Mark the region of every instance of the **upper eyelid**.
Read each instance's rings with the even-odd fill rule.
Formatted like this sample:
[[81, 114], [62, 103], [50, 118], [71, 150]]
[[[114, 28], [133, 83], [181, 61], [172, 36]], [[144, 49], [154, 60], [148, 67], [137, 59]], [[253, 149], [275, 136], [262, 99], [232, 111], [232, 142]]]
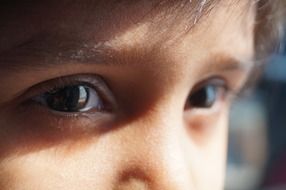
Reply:
[[70, 75], [53, 79], [39, 83], [33, 86], [28, 89], [18, 98], [16, 99], [20, 99], [20, 102], [27, 101], [25, 100], [30, 100], [36, 96], [38, 96], [53, 89], [62, 88], [66, 86], [75, 85], [85, 85], [91, 88], [94, 88], [97, 92], [101, 98], [105, 98], [103, 99], [114, 105], [117, 105], [114, 97], [113, 94], [110, 89], [106, 83], [100, 76], [90, 74], [84, 74], [80, 75]]
[[26, 92], [33, 91], [37, 91], [41, 93], [46, 92], [44, 91], [49, 91], [53, 89], [61, 88], [69, 85], [82, 84], [88, 84], [96, 88], [101, 81], [101, 80], [98, 76], [94, 75], [70, 75], [66, 76], [63, 76], [52, 79], [47, 80], [42, 82], [40, 82], [27, 89]]
[[193, 87], [190, 92], [189, 95], [191, 95], [199, 90], [204, 86], [208, 84], [214, 84], [219, 86], [223, 88], [227, 94], [227, 97], [231, 100], [232, 100], [240, 96], [240, 94], [241, 88], [237, 88], [235, 87], [227, 80], [230, 80], [222, 76], [220, 76], [215, 75], [201, 80], [201, 82], [200, 82]]
[[230, 88], [228, 83], [227, 80], [222, 77], [218, 76], [212, 76], [212, 77], [201, 80], [201, 82], [197, 83], [191, 90], [190, 94], [191, 94], [196, 91], [202, 89], [200, 88], [207, 84], [215, 84], [217, 85], [225, 88], [228, 89]]
[[247, 71], [241, 68], [237, 63], [232, 63], [234, 64], [231, 64], [229, 69], [223, 70], [224, 66], [222, 66], [220, 70], [213, 69], [209, 69], [209, 73], [206, 75], [202, 74], [202, 76], [199, 81], [193, 88], [192, 91], [197, 88], [206, 83], [216, 81], [224, 81], [224, 84], [221, 85], [230, 93], [234, 95], [240, 93], [242, 89], [244, 89], [249, 77], [249, 74], [250, 70]]

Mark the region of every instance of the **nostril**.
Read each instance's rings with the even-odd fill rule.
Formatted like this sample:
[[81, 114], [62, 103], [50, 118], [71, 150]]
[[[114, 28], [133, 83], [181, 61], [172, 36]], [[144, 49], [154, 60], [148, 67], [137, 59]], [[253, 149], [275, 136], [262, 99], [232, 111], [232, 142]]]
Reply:
[[123, 183], [120, 183], [116, 189], [117, 190], [147, 190], [149, 189], [147, 184], [143, 181], [141, 179], [137, 179], [137, 178], [132, 177], [127, 180], [122, 182]]
[[117, 185], [116, 186], [115, 190], [150, 190], [149, 181], [147, 178], [143, 173], [138, 170], [131, 170], [133, 171], [125, 172], [120, 175], [119, 184]]

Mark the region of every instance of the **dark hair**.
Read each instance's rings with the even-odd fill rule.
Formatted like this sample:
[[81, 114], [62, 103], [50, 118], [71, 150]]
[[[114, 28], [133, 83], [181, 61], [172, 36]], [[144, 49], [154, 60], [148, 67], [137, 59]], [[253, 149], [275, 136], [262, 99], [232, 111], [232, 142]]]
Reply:
[[267, 55], [276, 51], [278, 51], [281, 46], [281, 41], [283, 37], [285, 28], [285, 18], [286, 4], [285, 0], [258, 0], [256, 8], [256, 15], [255, 38], [255, 43], [257, 58], [265, 57]]
[[263, 72], [265, 65], [269, 60], [272, 54], [278, 53], [284, 45], [282, 40], [284, 36], [285, 28], [286, 5], [285, 0], [256, 0], [256, 19], [254, 31], [255, 58], [255, 63], [256, 61], [255, 67], [252, 71], [250, 75], [253, 77], [247, 81], [246, 88], [254, 86], [257, 82]]

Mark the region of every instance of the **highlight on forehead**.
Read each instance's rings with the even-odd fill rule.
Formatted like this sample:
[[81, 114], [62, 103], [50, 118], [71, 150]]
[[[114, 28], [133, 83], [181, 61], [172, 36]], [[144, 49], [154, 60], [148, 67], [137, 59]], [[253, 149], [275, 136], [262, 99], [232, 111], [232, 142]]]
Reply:
[[[247, 0], [141, 0], [136, 1], [132, 0], [51, 0], [47, 1], [41, 0], [33, 0], [24, 2], [20, 0], [10, 0], [6, 5], [14, 10], [8, 12], [16, 15], [11, 22], [1, 10], [5, 8], [5, 3], [0, 0], [0, 14], [3, 20], [10, 23], [24, 23], [19, 29], [14, 29], [14, 31], [24, 28], [38, 29], [44, 27], [43, 31], [35, 31], [36, 34], [19, 42], [15, 42], [12, 47], [16, 45], [19, 51], [18, 56], [7, 56], [10, 54], [5, 52], [1, 58], [0, 64], [10, 63], [11, 68], [13, 62], [18, 63], [10, 59], [19, 58], [19, 56], [24, 56], [30, 59], [39, 57], [43, 59], [42, 63], [68, 59], [79, 61], [93, 60], [104, 54], [106, 58], [110, 54], [115, 54], [113, 49], [122, 51], [122, 47], [127, 47], [135, 52], [144, 43], [143, 51], [153, 51], [156, 47], [169, 46], [168, 40], [177, 41], [178, 38], [192, 30], [194, 25], [200, 27], [200, 22], [215, 10], [223, 10], [227, 9], [232, 10], [233, 7], [239, 7], [249, 1]], [[32, 19], [26, 19], [27, 25], [26, 24], [19, 19], [23, 19], [17, 14], [32, 14], [36, 19], [34, 24]], [[144, 14], [137, 17], [130, 14], [140, 10], [144, 10]], [[52, 24], [48, 23], [50, 15], [57, 21]], [[8, 31], [8, 38], [13, 38], [10, 34], [13, 28]], [[4, 38], [0, 39], [0, 53], [2, 44]], [[98, 24], [94, 25], [93, 21], [97, 19], [99, 20]], [[81, 23], [88, 20], [88, 24], [82, 26]], [[57, 60], [48, 59], [48, 56]], [[149, 34], [144, 36], [144, 31]], [[152, 25], [151, 30], [148, 25]], [[101, 31], [96, 30], [101, 27]], [[133, 44], [135, 48], [130, 48]], [[14, 49], [12, 54], [16, 54]], [[37, 14], [42, 13], [41, 17]], [[18, 9], [22, 11], [14, 11]], [[135, 44], [137, 39], [139, 42]]]
[[[43, 31], [52, 30], [58, 30], [57, 35], [66, 36], [63, 33], [68, 31], [71, 34], [75, 34], [74, 38], [83, 32], [82, 28], [86, 27], [88, 31], [93, 31], [97, 38], [104, 42], [115, 35], [119, 35], [139, 25], [146, 25], [151, 26], [154, 31], [150, 36], [155, 37], [150, 41], [165, 40], [162, 34], [167, 35], [171, 38], [178, 36], [186, 31], [190, 31], [192, 27], [198, 23], [204, 15], [204, 16], [214, 8], [219, 0], [154, 0], [140, 0], [136, 1], [132, 0], [61, 0], [63, 1], [51, 0], [47, 1], [39, 0], [24, 1], [18, 0], [6, 0], [0, 1], [0, 21], [2, 24], [2, 29], [0, 41], [0, 51], [5, 47], [6, 42], [5, 38], [9, 38], [9, 31], [20, 29], [25, 31], [30, 29]], [[84, 25], [88, 19], [90, 23], [94, 21], [100, 24], [100, 26]], [[97, 28], [105, 28], [104, 34], [99, 33]], [[78, 39], [84, 43], [91, 40], [89, 39]], [[73, 22], [82, 24], [73, 25]], [[87, 36], [87, 34], [83, 34], [82, 37]], [[21, 33], [17, 38], [22, 35]]]
[[[244, 4], [246, 6], [241, 9], [241, 17], [247, 9], [247, 5], [253, 4], [251, 5], [257, 4], [257, 13], [258, 17], [264, 17], [265, 19], [258, 18], [259, 24], [255, 32], [256, 39], [256, 45], [259, 49], [263, 49], [268, 40], [274, 44], [273, 36], [277, 36], [275, 32], [277, 28], [277, 22], [270, 19], [269, 15], [274, 13], [276, 11], [271, 8], [280, 4], [278, 3], [285, 0], [272, 1], [268, 0], [175, 0], [140, 0], [136, 1], [132, 0], [61, 0], [63, 1], [51, 0], [47, 1], [41, 0], [32, 0], [28, 1], [16, 0], [2, 0], [0, 3], [0, 15], [7, 13], [13, 17], [17, 17], [18, 14], [29, 14], [29, 12], [35, 12], [38, 6], [43, 7], [49, 7], [47, 5], [53, 4], [55, 6], [65, 5], [64, 8], [71, 6], [84, 10], [85, 9], [89, 9], [89, 11], [100, 5], [104, 5], [105, 8], [108, 7], [114, 8], [119, 7], [123, 7], [122, 12], [128, 11], [132, 8], [137, 7], [135, 11], [136, 13], [140, 11], [140, 7], [149, 6], [150, 8], [145, 11], [140, 18], [135, 19], [135, 22], [131, 19], [134, 25], [137, 22], [142, 22], [146, 19], [150, 19], [157, 27], [158, 33], [168, 33], [174, 37], [174, 33], [178, 35], [189, 31], [197, 25], [201, 20], [205, 18], [215, 9], [222, 6], [226, 9]], [[87, 11], [83, 11], [82, 14], [88, 14]], [[0, 50], [3, 43], [0, 40]], [[5, 19], [6, 17], [2, 15], [2, 19]], [[268, 13], [265, 9], [269, 9]]]
[[188, 31], [199, 22], [201, 18], [207, 16], [209, 12], [210, 13], [212, 9], [216, 7], [216, 6], [220, 0], [179, 0], [175, 1], [169, 0], [159, 0], [150, 13], [154, 12], [154, 14], [156, 14], [162, 12], [162, 21], [168, 21], [168, 24], [172, 24], [177, 25], [182, 22], [186, 23], [184, 28]]
[[[12, 13], [19, 16], [32, 13], [37, 13], [37, 9], [49, 9], [49, 7], [53, 7], [48, 14], [52, 14], [52, 12], [57, 10], [63, 12], [72, 7], [82, 11], [82, 17], [92, 16], [95, 20], [97, 16], [104, 19], [101, 15], [103, 11], [97, 11], [98, 15], [94, 16], [94, 10], [99, 7], [104, 7], [110, 16], [119, 17], [113, 11], [120, 7], [120, 14], [124, 16], [125, 12], [130, 12], [135, 14], [133, 15], [140, 15], [139, 18], [130, 18], [135, 25], [137, 22], [141, 22], [149, 18], [150, 20], [160, 24], [160, 29], [165, 26], [168, 28], [172, 25], [177, 27], [179, 23], [184, 23], [184, 29], [188, 31], [196, 25], [200, 20], [208, 15], [216, 7], [220, 7], [219, 2], [221, 2], [225, 9], [231, 8], [237, 4], [247, 4], [247, 2], [253, 2], [258, 0], [175, 0], [140, 0], [136, 1], [132, 0], [64, 0], [60, 1], [52, 0], [47, 1], [39, 0], [24, 1], [18, 0], [4, 0], [0, 2], [0, 12], [5, 12], [10, 14]], [[57, 8], [61, 6], [61, 9]], [[59, 19], [63, 19], [60, 16]]]
[[[246, 15], [249, 10], [253, 11], [255, 16], [254, 31], [253, 30], [256, 59], [263, 60], [271, 54], [277, 52], [281, 46], [281, 40], [285, 36], [286, 18], [286, 0], [277, 0], [273, 1], [269, 0], [188, 0], [192, 5], [192, 10], [183, 6], [183, 10], [179, 10], [181, 15], [188, 19], [190, 29], [194, 27], [201, 19], [207, 17], [211, 11], [218, 8], [222, 6], [226, 9], [230, 8], [234, 6], [242, 6], [241, 11], [238, 15], [242, 17]], [[229, 18], [225, 18], [226, 21]]]

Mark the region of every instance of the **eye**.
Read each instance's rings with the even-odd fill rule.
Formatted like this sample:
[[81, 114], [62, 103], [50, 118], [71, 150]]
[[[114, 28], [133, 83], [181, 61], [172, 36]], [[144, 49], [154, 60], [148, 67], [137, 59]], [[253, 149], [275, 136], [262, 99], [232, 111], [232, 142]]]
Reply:
[[38, 85], [37, 86], [33, 93], [34, 94], [30, 100], [32, 100], [31, 105], [38, 105], [52, 111], [63, 113], [72, 113], [95, 112], [102, 112], [111, 111], [111, 107], [114, 103], [111, 93], [106, 85], [103, 80], [98, 77], [88, 76], [70, 76], [51, 80]]
[[102, 110], [103, 106], [103, 103], [101, 99], [96, 91], [90, 87], [82, 85], [74, 85], [70, 86], [67, 86], [62, 88], [56, 89], [50, 92], [45, 93], [39, 97], [38, 98], [42, 104], [47, 106], [49, 109], [60, 112], [83, 112], [95, 109], [98, 111]]
[[206, 83], [202, 85], [191, 93], [192, 94], [188, 97], [187, 106], [188, 108], [209, 109], [213, 107], [216, 103], [218, 103], [223, 99], [226, 92], [226, 88], [222, 81], [218, 80], [216, 80], [209, 83]]

